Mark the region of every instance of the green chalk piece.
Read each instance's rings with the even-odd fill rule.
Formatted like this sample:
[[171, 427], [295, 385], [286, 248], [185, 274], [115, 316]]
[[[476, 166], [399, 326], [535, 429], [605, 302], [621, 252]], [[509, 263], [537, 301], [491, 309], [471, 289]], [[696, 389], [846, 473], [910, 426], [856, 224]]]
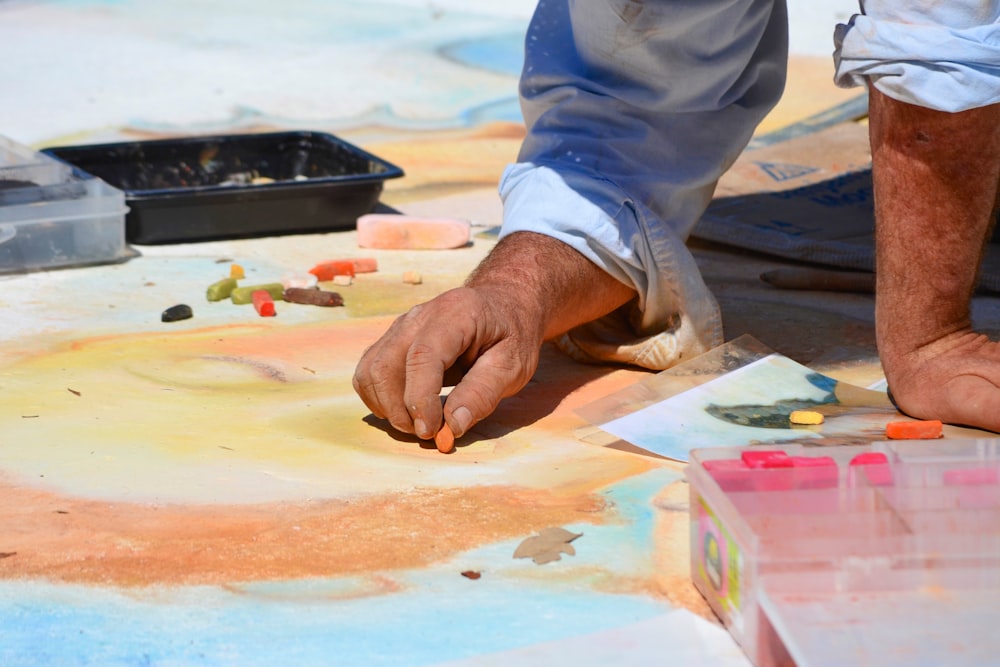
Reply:
[[233, 290], [237, 288], [238, 282], [233, 278], [225, 278], [214, 283], [208, 287], [206, 292], [207, 300], [211, 302], [220, 301], [230, 297]]
[[238, 287], [231, 291], [230, 297], [233, 303], [241, 305], [252, 303], [252, 292], [260, 290], [268, 291], [274, 301], [283, 300], [284, 286], [280, 283], [268, 283], [258, 285]]

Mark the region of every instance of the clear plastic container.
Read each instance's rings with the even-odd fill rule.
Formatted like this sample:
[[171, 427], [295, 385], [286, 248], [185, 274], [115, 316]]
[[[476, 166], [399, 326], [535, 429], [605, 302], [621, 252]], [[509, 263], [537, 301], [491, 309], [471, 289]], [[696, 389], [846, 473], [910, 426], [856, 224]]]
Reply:
[[125, 243], [125, 216], [127, 212], [124, 193], [101, 180], [4, 137], [0, 137], [0, 274], [19, 273], [55, 268], [115, 262], [126, 259], [134, 254]]
[[879, 442], [871, 445], [815, 448], [792, 446], [702, 449], [693, 451], [687, 472], [691, 496], [691, 571], [694, 584], [756, 665], [826, 666], [831, 665], [972, 665], [985, 654], [1000, 655], [1000, 633], [980, 634], [983, 622], [969, 623], [985, 610], [1000, 608], [1000, 439]]

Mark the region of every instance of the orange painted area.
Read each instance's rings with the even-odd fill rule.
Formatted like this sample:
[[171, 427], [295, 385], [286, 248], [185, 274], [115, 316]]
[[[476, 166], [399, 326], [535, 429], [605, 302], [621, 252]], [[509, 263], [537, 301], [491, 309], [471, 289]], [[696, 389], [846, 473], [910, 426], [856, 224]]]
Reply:
[[0, 560], [0, 578], [42, 578], [63, 582], [145, 586], [160, 584], [229, 584], [265, 580], [372, 573], [392, 569], [418, 567], [446, 559], [473, 548], [565, 523], [601, 523], [605, 509], [603, 500], [594, 494], [562, 495], [548, 490], [498, 486], [446, 489], [416, 488], [404, 494], [384, 494], [355, 499], [255, 505], [148, 505], [79, 499], [0, 481], [0, 553], [9, 554]]
[[[370, 416], [349, 385], [360, 353], [389, 325], [389, 317], [281, 327], [247, 324], [176, 332], [96, 336], [67, 343], [3, 369], [11, 399], [1, 407], [6, 427], [0, 453], [5, 463], [0, 482], [0, 554], [0, 577], [131, 586], [166, 584], [215, 584], [356, 574], [374, 576], [386, 570], [444, 562], [474, 548], [530, 534], [550, 525], [619, 522], [616, 508], [605, 504], [601, 489], [658, 466], [655, 461], [580, 443], [572, 435], [583, 423], [573, 409], [635, 380], [637, 373], [577, 364], [547, 348], [536, 380], [458, 442], [454, 453], [444, 457], [433, 445], [392, 433]], [[658, 592], [659, 584], [644, 573], [622, 578], [611, 567], [593, 572], [609, 590]]]

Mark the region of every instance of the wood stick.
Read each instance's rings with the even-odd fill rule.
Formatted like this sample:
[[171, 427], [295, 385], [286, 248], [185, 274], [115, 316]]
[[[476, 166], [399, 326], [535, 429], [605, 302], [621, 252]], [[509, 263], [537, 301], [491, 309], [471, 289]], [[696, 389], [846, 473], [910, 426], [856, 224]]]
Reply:
[[785, 267], [764, 272], [760, 276], [761, 280], [776, 287], [784, 289], [833, 291], [841, 292], [874, 293], [875, 274], [868, 272], [846, 271], [800, 267]]

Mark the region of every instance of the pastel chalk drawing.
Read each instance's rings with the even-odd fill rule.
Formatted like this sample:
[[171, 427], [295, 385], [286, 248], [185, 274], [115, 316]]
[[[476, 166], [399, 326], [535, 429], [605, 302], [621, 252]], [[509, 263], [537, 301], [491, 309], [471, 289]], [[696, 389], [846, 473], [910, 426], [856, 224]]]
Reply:
[[[881, 439], [886, 422], [898, 416], [881, 393], [846, 386], [778, 354], [769, 354], [689, 390], [651, 403], [625, 415], [598, 423], [602, 429], [648, 451], [685, 462], [689, 451], [696, 447], [740, 446], [749, 443], [804, 442], [815, 444], [834, 444], [845, 441], [859, 442]], [[820, 430], [794, 429], [789, 417], [802, 410], [818, 414], [822, 419], [810, 418], [814, 422], [822, 422]], [[842, 400], [845, 395], [852, 396], [851, 400]], [[857, 396], [868, 396], [859, 402]]]
[[[650, 494], [679, 476], [649, 460], [584, 446], [563, 433], [571, 405], [621, 384], [587, 385], [581, 395], [532, 426], [533, 442], [476, 434], [455, 457], [390, 437], [364, 420], [366, 412], [349, 387], [355, 359], [388, 323], [384, 317], [276, 328], [248, 325], [76, 338], [3, 368], [14, 400], [4, 405], [5, 438], [0, 443], [0, 498], [0, 551], [10, 554], [0, 567], [0, 633], [16, 627], [20, 642], [2, 644], [0, 658], [15, 664], [40, 655], [37, 641], [56, 599], [61, 610], [59, 628], [88, 619], [89, 632], [43, 655], [68, 662], [102, 647], [109, 660], [128, 660], [139, 650], [157, 659], [209, 665], [236, 655], [241, 664], [268, 664], [280, 646], [312, 665], [331, 650], [362, 660], [384, 636], [372, 629], [386, 623], [397, 629], [396, 649], [382, 650], [371, 664], [390, 664], [419, 655], [427, 663], [605, 628], [609, 616], [643, 619], [670, 609], [644, 559], [646, 550], [622, 551], [622, 543], [642, 543], [652, 516], [627, 515], [614, 499], [616, 493]], [[586, 530], [590, 549], [550, 587], [524, 572], [510, 557], [517, 540], [556, 524]], [[490, 586], [479, 590], [453, 588], [467, 569], [489, 574]], [[442, 633], [428, 630], [426, 609], [464, 619]], [[493, 426], [518, 422], [533, 400], [502, 407]], [[575, 365], [554, 355], [547, 371], [570, 379]], [[199, 623], [188, 608], [215, 609], [216, 621]], [[481, 622], [491, 637], [474, 639], [463, 628]], [[566, 591], [564, 577], [579, 581]]]

